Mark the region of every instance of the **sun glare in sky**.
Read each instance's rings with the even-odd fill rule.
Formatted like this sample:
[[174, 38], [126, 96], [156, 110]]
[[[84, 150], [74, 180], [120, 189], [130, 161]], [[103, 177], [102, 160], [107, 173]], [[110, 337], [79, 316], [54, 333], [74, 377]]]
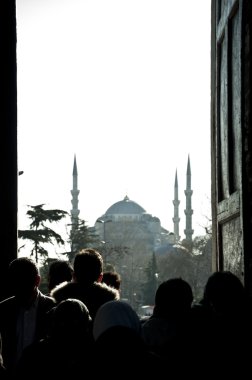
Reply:
[[75, 153], [77, 158], [80, 217], [90, 226], [113, 204], [123, 199], [126, 195], [145, 209], [147, 213], [160, 218], [162, 226], [173, 232], [174, 205], [173, 207], [175, 172], [178, 172], [180, 230], [182, 235], [185, 228], [185, 199], [187, 159], [190, 154], [193, 193], [192, 198], [194, 237], [205, 233], [204, 227], [211, 218], [210, 191], [210, 0], [206, 1], [112, 0], [17, 0], [17, 68], [18, 102], [18, 166], [24, 173], [19, 178], [19, 229], [27, 228], [30, 222], [26, 217], [27, 205], [45, 204], [47, 208], [57, 208], [71, 212], [71, 198], [73, 162]]

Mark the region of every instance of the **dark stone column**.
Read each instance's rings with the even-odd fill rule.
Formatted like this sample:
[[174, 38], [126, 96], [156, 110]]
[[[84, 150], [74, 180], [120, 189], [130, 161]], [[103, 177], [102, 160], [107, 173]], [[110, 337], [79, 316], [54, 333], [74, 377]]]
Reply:
[[1, 57], [0, 64], [0, 173], [1, 177], [0, 190], [0, 198], [1, 202], [0, 215], [1, 220], [0, 235], [0, 300], [8, 294], [8, 290], [6, 286], [6, 274], [9, 262], [17, 257], [17, 95], [16, 52], [16, 7], [15, 0], [0, 0], [0, 53]]

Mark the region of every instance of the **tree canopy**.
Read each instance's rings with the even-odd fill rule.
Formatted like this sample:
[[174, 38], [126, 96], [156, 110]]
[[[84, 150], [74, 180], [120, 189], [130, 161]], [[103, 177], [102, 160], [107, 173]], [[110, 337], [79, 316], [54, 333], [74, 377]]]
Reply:
[[53, 244], [56, 240], [56, 243], [62, 245], [65, 243], [61, 236], [52, 229], [45, 224], [49, 223], [58, 222], [68, 214], [66, 211], [57, 209], [45, 210], [44, 207], [44, 203], [39, 205], [33, 206], [28, 205], [29, 209], [26, 214], [31, 221], [29, 230], [18, 230], [18, 238], [25, 240], [30, 240], [33, 245], [31, 252], [31, 256], [35, 256], [35, 261], [38, 263], [39, 257], [45, 260], [48, 258], [48, 251], [42, 245], [46, 243]]

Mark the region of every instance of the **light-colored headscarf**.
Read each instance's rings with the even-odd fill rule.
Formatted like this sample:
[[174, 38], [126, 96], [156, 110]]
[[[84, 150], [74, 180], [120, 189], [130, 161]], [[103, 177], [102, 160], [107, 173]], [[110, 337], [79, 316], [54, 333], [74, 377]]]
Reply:
[[133, 330], [139, 334], [141, 334], [141, 325], [140, 320], [137, 314], [133, 309], [127, 302], [119, 300], [116, 300], [107, 302], [100, 307], [97, 312], [94, 320], [93, 327], [93, 336], [96, 341], [100, 335], [107, 330], [112, 327], [118, 326], [127, 327]]

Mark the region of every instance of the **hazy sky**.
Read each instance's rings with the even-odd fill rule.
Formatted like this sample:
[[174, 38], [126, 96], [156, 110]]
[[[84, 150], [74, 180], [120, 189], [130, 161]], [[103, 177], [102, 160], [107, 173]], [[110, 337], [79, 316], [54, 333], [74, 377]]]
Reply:
[[192, 200], [194, 236], [205, 233], [201, 226], [206, 225], [206, 216], [210, 216], [210, 0], [165, 0], [88, 0], [17, 0], [17, 69], [18, 91], [18, 155], [19, 169], [25, 172], [19, 178], [19, 228], [26, 228], [30, 222], [26, 217], [27, 205], [37, 205], [45, 202], [46, 207], [71, 211], [72, 176], [74, 153], [77, 159], [80, 216], [90, 226], [114, 203], [123, 199], [126, 195], [141, 206], [149, 213], [160, 218], [162, 226], [173, 232], [173, 208], [175, 171], [178, 171], [180, 231], [182, 238], [185, 225], [185, 196], [187, 159], [190, 154], [193, 192]]

